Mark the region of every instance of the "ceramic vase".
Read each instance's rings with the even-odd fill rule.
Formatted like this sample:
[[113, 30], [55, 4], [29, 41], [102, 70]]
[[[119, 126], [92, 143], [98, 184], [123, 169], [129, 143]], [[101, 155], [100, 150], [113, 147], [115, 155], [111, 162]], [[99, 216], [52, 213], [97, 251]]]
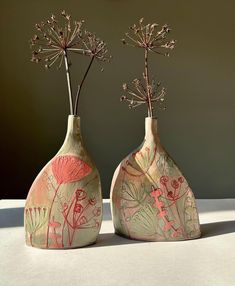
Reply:
[[145, 120], [145, 137], [142, 145], [125, 158], [118, 166], [114, 174], [111, 186], [111, 204], [114, 227], [116, 233], [131, 239], [150, 241], [171, 241], [192, 239], [200, 237], [200, 226], [196, 204], [194, 196], [185, 178], [175, 163], [161, 145], [157, 129], [157, 119], [147, 117]]
[[98, 171], [86, 150], [83, 143], [80, 131], [80, 118], [69, 114], [67, 132], [64, 143], [58, 153], [47, 164], [38, 175], [32, 185], [28, 194], [25, 206], [24, 218], [26, 245], [42, 248], [72, 248], [84, 246], [95, 243], [100, 229], [102, 217], [102, 200], [100, 178]]

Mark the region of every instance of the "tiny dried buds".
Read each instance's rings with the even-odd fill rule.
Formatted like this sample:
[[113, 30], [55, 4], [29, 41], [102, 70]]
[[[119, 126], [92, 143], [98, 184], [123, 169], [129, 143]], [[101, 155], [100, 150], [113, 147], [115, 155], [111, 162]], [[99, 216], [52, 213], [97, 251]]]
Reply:
[[83, 31], [83, 27], [84, 21], [72, 21], [71, 15], [69, 15], [63, 10], [58, 18], [53, 14], [48, 20], [35, 25], [36, 31], [37, 29], [37, 34], [33, 36], [30, 42], [32, 48], [37, 48], [32, 52], [32, 56], [31, 60], [36, 63], [42, 62], [42, 60], [46, 62], [45, 66], [48, 70], [53, 64], [59, 60], [58, 68], [60, 68], [62, 64], [64, 55], [69, 51], [93, 57], [101, 61], [109, 61], [110, 57], [106, 55], [108, 51], [105, 43], [94, 34], [87, 31]]
[[37, 63], [43, 60], [46, 62], [45, 67], [50, 68], [55, 62], [59, 61], [58, 67], [60, 68], [62, 64], [64, 53], [71, 48], [78, 48], [82, 54], [81, 44], [82, 30], [82, 25], [84, 21], [72, 21], [71, 16], [62, 11], [58, 21], [52, 13], [50, 19], [35, 25], [37, 32], [33, 37], [30, 42], [32, 48], [36, 48], [32, 53], [32, 61]]
[[164, 49], [173, 49], [175, 45], [176, 41], [174, 40], [168, 40], [168, 35], [171, 31], [167, 24], [163, 25], [160, 29], [158, 24], [154, 23], [152, 24], [148, 24], [144, 25], [143, 23], [144, 19], [142, 18], [141, 17], [138, 24], [135, 24], [130, 27], [130, 33], [125, 34], [126, 38], [122, 39], [122, 43], [125, 44], [135, 47], [137, 47], [142, 48], [155, 53], [167, 56], [169, 56], [169, 52], [164, 52]]
[[110, 61], [111, 58], [112, 57], [107, 55], [108, 49], [107, 51], [106, 43], [99, 38], [94, 34], [90, 32], [86, 31], [85, 30], [84, 36], [82, 39], [85, 49], [84, 50], [84, 54], [90, 56], [90, 57], [94, 57], [98, 60], [103, 61]]
[[[144, 85], [144, 82], [138, 79], [134, 79], [132, 82], [131, 87], [125, 83], [123, 85], [123, 91], [127, 94], [120, 97], [120, 101], [124, 101], [128, 102], [128, 106], [130, 109], [135, 108], [143, 104], [146, 104], [148, 100], [148, 94], [147, 90]], [[156, 85], [154, 80], [153, 79], [148, 88], [149, 88], [149, 93], [151, 97], [151, 99], [150, 99], [152, 103], [159, 103], [159, 107], [163, 107], [162, 106], [164, 102], [166, 93], [166, 89], [164, 87], [160, 88], [160, 83], [159, 81]]]
[[146, 25], [142, 23], [145, 19], [141, 18], [138, 23], [130, 27], [130, 33], [125, 33], [126, 37], [121, 40], [124, 45], [128, 45], [130, 46], [144, 49], [144, 71], [142, 79], [134, 79], [130, 86], [126, 83], [123, 84], [123, 90], [126, 94], [121, 96], [120, 101], [124, 101], [128, 103], [129, 108], [132, 109], [137, 107], [143, 104], [147, 104], [148, 110], [148, 116], [153, 117], [153, 105], [158, 102], [158, 107], [165, 109], [167, 108], [164, 106], [166, 91], [165, 87], [160, 87], [161, 83], [150, 79], [149, 70], [149, 65], [148, 60], [149, 52], [152, 52], [166, 56], [169, 56], [169, 53], [163, 50], [170, 49], [170, 50], [174, 48], [176, 40], [168, 40], [167, 36], [169, 35], [170, 29], [167, 24], [159, 28], [159, 25], [155, 23]]
[[[58, 68], [61, 67], [64, 60], [68, 89], [70, 112], [71, 115], [78, 115], [78, 105], [79, 97], [88, 73], [95, 59], [102, 62], [109, 62], [112, 57], [108, 55], [108, 51], [105, 42], [99, 38], [94, 34], [83, 29], [84, 21], [73, 21], [70, 15], [69, 16], [64, 9], [57, 18], [53, 13], [48, 20], [35, 25], [37, 32], [30, 41], [31, 45], [31, 48], [33, 48], [31, 61], [37, 63], [44, 63], [46, 69], [50, 69], [58, 61]], [[89, 63], [77, 89], [77, 93], [73, 93], [72, 84], [70, 76], [70, 70], [71, 62], [69, 59], [70, 52], [77, 53], [89, 57]], [[100, 71], [104, 71], [102, 67]]]

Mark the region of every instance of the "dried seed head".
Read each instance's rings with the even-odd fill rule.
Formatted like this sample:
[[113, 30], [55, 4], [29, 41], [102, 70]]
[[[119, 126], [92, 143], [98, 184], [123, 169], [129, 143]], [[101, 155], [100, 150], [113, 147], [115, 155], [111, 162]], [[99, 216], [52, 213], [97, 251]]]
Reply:
[[131, 46], [143, 48], [146, 50], [154, 52], [158, 54], [165, 55], [164, 50], [165, 49], [173, 49], [174, 47], [175, 42], [176, 41], [172, 40], [171, 41], [167, 40], [167, 35], [170, 31], [170, 29], [167, 24], [163, 25], [160, 30], [157, 31], [155, 28], [159, 26], [158, 25], [157, 23], [148, 24], [144, 25], [144, 20], [145, 19], [141, 18], [138, 24], [135, 24], [130, 27], [130, 35], [129, 33], [125, 33], [125, 35], [127, 39], [122, 39], [123, 44], [126, 44]]
[[123, 83], [123, 89], [125, 92], [128, 88], [127, 84], [125, 83]]

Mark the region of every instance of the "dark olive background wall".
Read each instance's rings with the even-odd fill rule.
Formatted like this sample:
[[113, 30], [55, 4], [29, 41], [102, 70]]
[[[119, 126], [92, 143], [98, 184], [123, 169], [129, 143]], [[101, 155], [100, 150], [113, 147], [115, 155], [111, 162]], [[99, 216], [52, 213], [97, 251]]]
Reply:
[[[144, 118], [146, 113], [145, 108], [129, 111], [126, 105], [119, 103], [119, 98], [122, 93], [121, 84], [141, 75], [143, 68], [143, 55], [141, 51], [128, 47], [123, 47], [120, 41], [128, 27], [143, 16], [148, 21], [156, 21], [161, 24], [169, 23], [173, 29], [171, 37], [178, 40], [176, 49], [172, 52], [170, 58], [152, 55], [151, 70], [167, 89], [167, 111], [158, 112], [159, 128], [162, 143], [183, 170], [198, 198], [212, 198], [235, 197], [235, 87], [234, 83], [235, 73], [235, 1], [231, 0], [220, 1], [210, 0], [179, 0], [175, 1], [157, 0], [136, 1], [132, 0], [66, 1], [59, 0], [41, 1], [12, 1], [1, 1], [0, 51], [1, 129], [1, 198], [25, 198], [32, 181], [43, 166], [57, 151], [61, 145], [65, 136], [68, 110], [68, 97], [64, 70], [44, 71], [43, 67], [29, 62], [30, 54], [28, 41], [34, 33], [34, 24], [65, 8], [74, 18], [86, 20], [87, 29], [93, 31], [107, 42], [110, 52], [114, 56], [112, 64], [106, 64], [104, 73], [99, 73], [99, 65], [93, 66], [80, 102], [80, 114], [82, 122], [82, 131], [87, 148], [94, 159], [101, 173], [104, 197], [108, 197], [110, 184], [113, 172], [120, 161], [142, 141], [144, 134]], [[81, 76], [80, 66], [84, 68], [85, 61], [77, 57], [72, 69], [74, 85]]]

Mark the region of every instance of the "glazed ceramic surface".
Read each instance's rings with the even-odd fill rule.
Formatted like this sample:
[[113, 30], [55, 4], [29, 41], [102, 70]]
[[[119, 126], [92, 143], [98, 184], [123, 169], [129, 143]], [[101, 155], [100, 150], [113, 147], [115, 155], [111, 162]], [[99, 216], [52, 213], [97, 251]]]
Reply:
[[113, 221], [116, 233], [132, 239], [151, 241], [163, 241], [192, 239], [200, 236], [200, 227], [197, 209], [194, 196], [185, 178], [177, 166], [161, 145], [157, 131], [157, 119], [146, 118], [145, 123], [145, 138], [140, 147], [124, 159], [117, 168], [114, 174], [111, 187], [111, 201]]
[[102, 201], [100, 179], [98, 171], [89, 156], [83, 144], [80, 132], [80, 118], [70, 115], [68, 119], [68, 127], [65, 140], [61, 148], [57, 154], [41, 171], [33, 183], [27, 197], [25, 208], [24, 217], [26, 241], [27, 245], [43, 248], [69, 248], [80, 247], [94, 243], [98, 235], [100, 229], [102, 217]]

